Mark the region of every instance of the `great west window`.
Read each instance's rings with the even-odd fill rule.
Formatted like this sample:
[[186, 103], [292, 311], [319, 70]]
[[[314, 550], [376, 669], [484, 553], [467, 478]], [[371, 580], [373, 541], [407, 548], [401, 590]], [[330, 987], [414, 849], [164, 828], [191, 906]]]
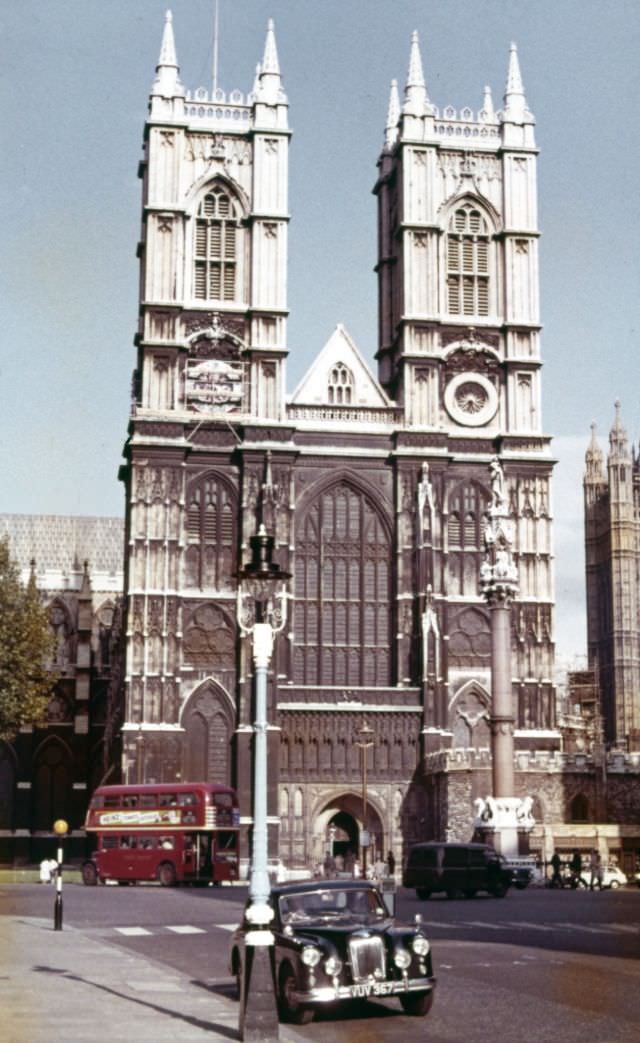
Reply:
[[300, 684], [353, 685], [386, 685], [391, 683], [390, 649], [392, 645], [390, 599], [390, 577], [391, 547], [388, 533], [380, 515], [364, 493], [340, 482], [323, 493], [309, 508], [297, 529], [295, 588], [295, 681]]

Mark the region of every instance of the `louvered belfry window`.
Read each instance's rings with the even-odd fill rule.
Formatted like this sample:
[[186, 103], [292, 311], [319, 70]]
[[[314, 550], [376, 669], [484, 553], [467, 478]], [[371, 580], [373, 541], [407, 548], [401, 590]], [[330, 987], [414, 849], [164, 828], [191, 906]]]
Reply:
[[473, 316], [485, 316], [489, 314], [489, 237], [487, 223], [481, 212], [468, 204], [457, 209], [450, 220], [447, 238], [447, 303], [449, 313]]
[[187, 546], [185, 554], [186, 566], [186, 579], [188, 587], [227, 589], [232, 585], [231, 575], [234, 567], [235, 533], [235, 500], [226, 485], [211, 476], [190, 488], [187, 499], [186, 524]]
[[310, 507], [298, 525], [296, 539], [294, 676], [296, 683], [312, 685], [387, 685], [391, 683], [391, 545], [389, 535], [378, 511], [364, 493], [340, 482], [323, 493]]
[[196, 220], [195, 241], [194, 297], [201, 300], [234, 300], [237, 296], [238, 224], [230, 195], [222, 186], [214, 186], [203, 199], [199, 207]]

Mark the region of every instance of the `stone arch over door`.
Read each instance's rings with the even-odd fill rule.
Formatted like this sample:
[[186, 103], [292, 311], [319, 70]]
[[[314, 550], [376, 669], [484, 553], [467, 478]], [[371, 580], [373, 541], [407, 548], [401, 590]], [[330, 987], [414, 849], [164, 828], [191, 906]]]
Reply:
[[[329, 848], [332, 824], [336, 830], [336, 842], [339, 853], [344, 854], [349, 847], [356, 846], [355, 857], [360, 860], [360, 837], [363, 824], [363, 804], [361, 791], [343, 790], [329, 796], [325, 793], [311, 810], [310, 821], [310, 843], [313, 849], [307, 854], [312, 860], [311, 864], [322, 863]], [[374, 795], [368, 794], [366, 826], [371, 836], [371, 845], [368, 858], [383, 857], [389, 846], [385, 828], [384, 810], [379, 807]]]
[[72, 827], [78, 824], [71, 821], [73, 773], [73, 758], [67, 745], [57, 738], [51, 737], [41, 744], [34, 757], [32, 779], [32, 809], [31, 818], [33, 831], [51, 831], [53, 823], [56, 819], [64, 819], [70, 823]]
[[231, 740], [235, 726], [233, 705], [227, 692], [216, 682], [209, 680], [198, 687], [187, 700], [181, 715], [181, 722], [184, 729], [183, 781], [205, 781], [231, 786]]
[[464, 684], [455, 694], [450, 703], [449, 712], [449, 728], [453, 731], [453, 748], [490, 748], [490, 740], [489, 717], [490, 711], [490, 696], [484, 687], [476, 680], [471, 680]]

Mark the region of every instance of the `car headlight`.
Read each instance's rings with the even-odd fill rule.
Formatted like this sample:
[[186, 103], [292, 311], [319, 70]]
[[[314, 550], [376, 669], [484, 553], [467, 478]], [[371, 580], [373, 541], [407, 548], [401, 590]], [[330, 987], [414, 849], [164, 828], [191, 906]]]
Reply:
[[342, 961], [336, 956], [329, 956], [324, 965], [327, 975], [334, 977], [339, 975], [342, 969], [343, 965]]
[[408, 968], [411, 963], [411, 955], [406, 949], [400, 948], [394, 952], [394, 964], [400, 969], [404, 970]]
[[301, 957], [302, 962], [309, 967], [315, 967], [321, 959], [322, 954], [320, 950], [313, 946], [304, 946], [302, 950]]
[[424, 956], [429, 953], [430, 947], [428, 940], [423, 935], [416, 935], [413, 939], [411, 945], [413, 952], [420, 956]]

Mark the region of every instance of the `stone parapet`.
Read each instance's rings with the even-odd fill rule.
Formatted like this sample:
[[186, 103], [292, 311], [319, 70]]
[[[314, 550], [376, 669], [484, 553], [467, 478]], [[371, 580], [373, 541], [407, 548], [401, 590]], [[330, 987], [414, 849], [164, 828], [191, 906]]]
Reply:
[[[590, 754], [573, 753], [567, 754], [552, 750], [547, 751], [541, 750], [536, 751], [518, 750], [514, 758], [516, 771], [523, 772], [570, 773], [580, 773], [591, 774], [596, 768], [602, 769], [603, 765]], [[427, 754], [423, 760], [425, 772], [434, 773], [487, 768], [491, 763], [491, 755], [488, 749], [471, 749], [441, 750]], [[615, 751], [607, 754], [604, 766], [608, 774], [640, 774], [640, 753], [626, 753]]]

